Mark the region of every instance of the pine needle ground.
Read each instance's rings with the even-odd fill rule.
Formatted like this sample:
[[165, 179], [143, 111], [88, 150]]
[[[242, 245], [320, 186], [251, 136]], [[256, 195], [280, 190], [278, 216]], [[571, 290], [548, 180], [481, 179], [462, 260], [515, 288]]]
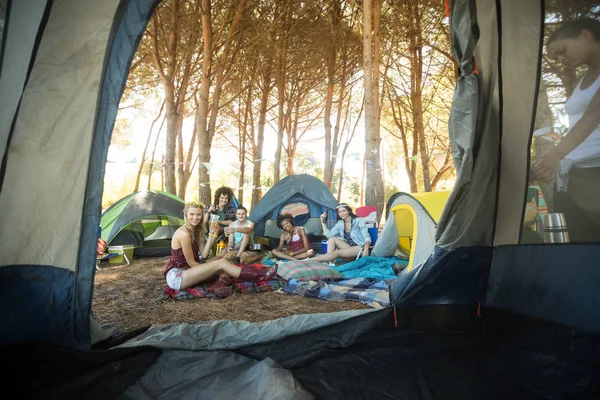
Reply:
[[100, 270], [96, 271], [92, 309], [94, 317], [100, 325], [122, 326], [127, 331], [155, 324], [161, 324], [185, 322], [190, 323], [212, 320], [243, 320], [251, 322], [260, 322], [298, 314], [324, 313], [348, 310], [370, 308], [359, 302], [350, 301], [338, 302], [308, 298], [297, 295], [290, 295], [274, 292], [242, 294], [236, 293], [227, 299], [208, 299], [172, 300], [163, 298], [162, 289], [165, 282], [163, 273], [169, 257], [134, 259], [130, 265], [112, 266], [108, 262], [103, 262]]

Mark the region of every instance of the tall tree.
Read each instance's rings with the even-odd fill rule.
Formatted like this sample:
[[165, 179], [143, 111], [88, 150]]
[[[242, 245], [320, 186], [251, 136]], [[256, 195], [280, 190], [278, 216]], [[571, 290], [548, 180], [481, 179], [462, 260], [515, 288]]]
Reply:
[[168, 0], [158, 6], [152, 17], [147, 33], [148, 40], [143, 40], [142, 45], [148, 48], [152, 56], [153, 64], [162, 84], [165, 95], [166, 120], [167, 124], [164, 168], [165, 186], [167, 192], [182, 196], [185, 192], [185, 183], [179, 187], [181, 192], [177, 193], [176, 170], [176, 164], [180, 164], [180, 181], [183, 177], [181, 164], [183, 161], [183, 151], [180, 144], [179, 158], [176, 157], [177, 139], [181, 134], [185, 103], [190, 80], [197, 66], [196, 51], [198, 40], [198, 18], [190, 18], [190, 8], [193, 12], [196, 3], [179, 0]]
[[363, 61], [365, 88], [365, 160], [367, 164], [366, 173], [366, 184], [369, 189], [365, 195], [365, 204], [374, 205], [378, 208], [378, 221], [381, 216], [384, 205], [384, 187], [381, 173], [380, 144], [381, 140], [380, 133], [379, 83], [380, 51], [380, 33], [381, 5], [379, 0], [363, 0]]
[[[217, 35], [213, 35], [213, 24], [211, 0], [201, 0], [201, 15], [203, 38], [203, 64], [199, 95], [199, 103], [195, 118], [195, 123], [198, 136], [199, 168], [199, 196], [206, 204], [211, 202], [210, 178], [208, 169], [204, 166], [210, 162], [210, 151], [215, 133], [223, 86], [227, 78], [227, 74], [235, 64], [238, 47], [234, 48], [234, 40], [239, 34], [238, 30], [246, 3], [245, 0], [236, 1], [232, 0], [227, 5], [219, 27], [216, 31]], [[210, 95], [212, 86], [212, 98]]]

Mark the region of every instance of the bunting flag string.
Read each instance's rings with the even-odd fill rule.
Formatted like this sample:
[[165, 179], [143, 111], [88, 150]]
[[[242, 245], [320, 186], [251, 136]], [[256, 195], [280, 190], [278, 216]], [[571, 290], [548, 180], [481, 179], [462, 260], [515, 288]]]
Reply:
[[209, 174], [210, 174], [211, 171], [214, 164], [215, 163], [209, 162], [202, 162], [202, 163], [206, 168]]

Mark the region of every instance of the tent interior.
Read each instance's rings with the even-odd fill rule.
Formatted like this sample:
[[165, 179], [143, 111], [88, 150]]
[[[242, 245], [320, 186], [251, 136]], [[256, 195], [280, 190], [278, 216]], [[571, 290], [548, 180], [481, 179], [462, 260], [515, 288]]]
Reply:
[[[600, 242], [596, 239], [558, 243], [523, 242], [526, 229], [533, 230], [528, 218], [529, 169], [536, 142], [533, 131], [552, 125], [541, 119], [543, 105], [563, 120], [553, 109], [564, 106], [542, 98], [541, 84], [548, 84], [544, 40], [558, 23], [561, 9], [598, 19], [598, 3], [585, 1], [451, 0], [449, 21], [452, 51], [459, 67], [448, 127], [457, 179], [435, 226], [435, 245], [427, 259], [403, 270], [390, 286], [391, 308], [296, 316], [260, 323], [214, 321], [191, 324], [155, 325], [119, 336], [103, 331], [91, 318], [97, 229], [99, 225], [105, 163], [120, 96], [137, 43], [158, 1], [8, 0], [5, 10], [0, 77], [0, 147], [3, 157], [0, 173], [0, 242], [3, 250], [0, 271], [1, 352], [10, 365], [2, 380], [18, 387], [19, 395], [28, 398], [269, 398], [512, 399], [592, 399], [600, 397], [600, 267]], [[548, 201], [552, 191], [542, 193]]]

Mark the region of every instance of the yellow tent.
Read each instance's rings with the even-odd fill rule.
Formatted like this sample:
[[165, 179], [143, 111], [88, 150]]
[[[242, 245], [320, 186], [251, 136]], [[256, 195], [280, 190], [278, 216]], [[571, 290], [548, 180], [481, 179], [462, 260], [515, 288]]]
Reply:
[[435, 246], [435, 233], [438, 222], [450, 193], [448, 190], [440, 192], [414, 193], [410, 194], [401, 192], [392, 197], [392, 204], [388, 203], [389, 213], [385, 226], [378, 241], [373, 250], [373, 255], [380, 256], [390, 256], [397, 255], [409, 259], [408, 270], [424, 261], [432, 254]]

